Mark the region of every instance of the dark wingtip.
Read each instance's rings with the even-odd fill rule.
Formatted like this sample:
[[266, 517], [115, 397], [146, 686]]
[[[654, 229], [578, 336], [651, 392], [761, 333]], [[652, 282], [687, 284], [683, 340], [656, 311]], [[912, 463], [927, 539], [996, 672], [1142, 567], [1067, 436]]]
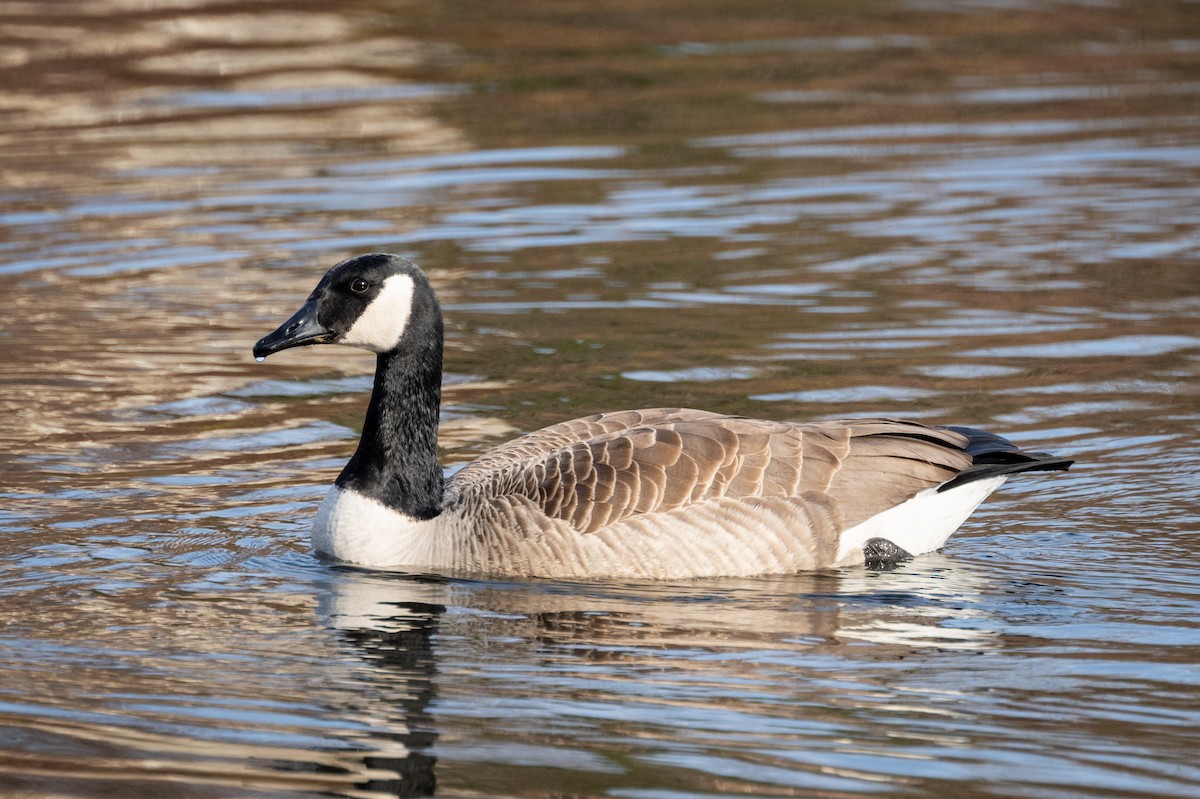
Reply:
[[965, 450], [972, 456], [973, 464], [936, 490], [942, 492], [973, 481], [991, 477], [1038, 471], [1066, 471], [1076, 462], [1072, 459], [1064, 458], [1048, 453], [1024, 451], [1008, 440], [996, 434], [972, 428], [955, 426], [947, 428], [968, 437], [969, 441]]

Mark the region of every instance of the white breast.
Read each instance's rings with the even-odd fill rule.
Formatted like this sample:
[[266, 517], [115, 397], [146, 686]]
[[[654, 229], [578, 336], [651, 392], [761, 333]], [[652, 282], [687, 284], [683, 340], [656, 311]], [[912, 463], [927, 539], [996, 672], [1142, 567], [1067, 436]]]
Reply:
[[455, 567], [455, 543], [442, 517], [426, 520], [414, 519], [366, 496], [334, 486], [330, 490], [319, 508], [312, 534], [313, 545], [318, 552], [344, 562], [371, 567], [402, 566], [418, 569], [450, 569]]

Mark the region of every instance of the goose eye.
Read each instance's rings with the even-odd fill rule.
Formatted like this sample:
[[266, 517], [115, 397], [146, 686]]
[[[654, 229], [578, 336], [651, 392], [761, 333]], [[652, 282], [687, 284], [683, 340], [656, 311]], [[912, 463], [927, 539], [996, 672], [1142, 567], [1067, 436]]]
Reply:
[[350, 287], [353, 292], [358, 293], [364, 293], [369, 287], [369, 282], [363, 278], [357, 278], [352, 282]]

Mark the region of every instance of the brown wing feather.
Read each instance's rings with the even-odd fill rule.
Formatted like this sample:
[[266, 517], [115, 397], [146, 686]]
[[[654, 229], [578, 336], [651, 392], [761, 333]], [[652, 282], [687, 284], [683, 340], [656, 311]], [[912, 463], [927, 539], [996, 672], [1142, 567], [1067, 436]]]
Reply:
[[934, 428], [910, 422], [880, 419], [846, 421], [828, 424], [841, 426], [847, 434], [847, 450], [829, 481], [826, 492], [840, 508], [848, 528], [907, 500], [921, 490], [939, 485], [971, 465], [972, 458], [965, 450], [968, 441], [965, 436], [943, 428]]
[[488, 473], [513, 461], [525, 461], [551, 455], [575, 443], [585, 441], [608, 434], [638, 427], [683, 419], [695, 419], [717, 417], [716, 413], [676, 408], [655, 408], [604, 413], [567, 421], [525, 434], [493, 448], [461, 471]]
[[819, 503], [843, 530], [949, 479], [971, 464], [966, 437], [954, 431], [885, 419], [850, 420], [810, 424], [777, 423], [682, 409], [654, 409], [597, 415], [556, 425], [521, 437], [492, 450], [453, 476], [450, 496], [465, 500], [530, 502], [550, 517], [565, 520], [582, 532], [593, 532], [632, 516], [666, 511], [715, 498], [804, 497], [809, 506]]

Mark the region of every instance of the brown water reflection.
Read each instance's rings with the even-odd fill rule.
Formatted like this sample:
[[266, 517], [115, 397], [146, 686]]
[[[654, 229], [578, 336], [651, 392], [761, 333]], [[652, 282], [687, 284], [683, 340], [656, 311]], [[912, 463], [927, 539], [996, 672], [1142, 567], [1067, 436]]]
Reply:
[[[0, 796], [578, 795], [658, 799], [703, 795], [1195, 796], [1200, 595], [1196, 424], [1200, 346], [1197, 252], [1200, 11], [1191, 3], [686, 2], [510, 3], [270, 2], [246, 9], [199, 0], [157, 3], [84, 1], [0, 6], [0, 287], [9, 307], [0, 328]], [[676, 404], [785, 419], [877, 414], [984, 425], [1081, 461], [1067, 477], [1009, 484], [941, 554], [897, 570], [671, 584], [441, 581], [339, 570], [308, 554], [311, 509], [352, 447], [372, 360], [325, 350], [256, 365], [248, 350], [337, 258], [376, 248], [407, 253], [431, 271], [450, 318], [443, 442], [452, 465], [510, 434], [599, 409]]]

